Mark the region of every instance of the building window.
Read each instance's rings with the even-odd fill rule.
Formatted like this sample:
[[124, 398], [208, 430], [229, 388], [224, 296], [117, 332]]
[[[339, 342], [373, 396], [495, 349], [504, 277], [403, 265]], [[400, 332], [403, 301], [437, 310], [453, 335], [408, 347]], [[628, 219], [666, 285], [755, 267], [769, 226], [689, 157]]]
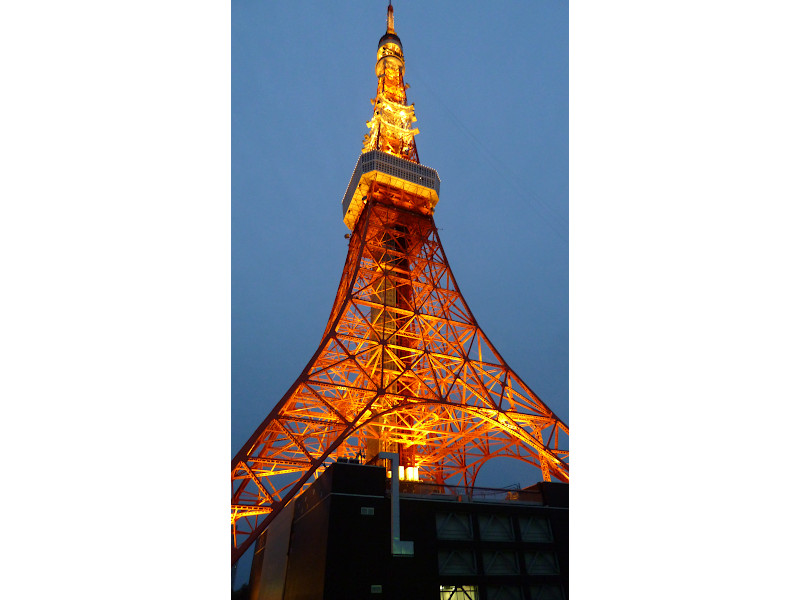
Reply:
[[437, 539], [464, 540], [471, 540], [473, 537], [472, 524], [470, 517], [467, 513], [437, 513], [436, 517], [437, 535]]
[[440, 600], [479, 600], [477, 586], [475, 585], [458, 585], [450, 586], [440, 585]]
[[439, 574], [444, 575], [472, 575], [477, 574], [476, 562], [474, 553], [470, 551], [458, 550], [439, 550], [438, 557]]
[[483, 562], [485, 575], [512, 575], [520, 573], [516, 553], [508, 551], [489, 551], [483, 553]]
[[565, 600], [565, 596], [562, 587], [558, 584], [536, 584], [529, 587], [531, 600]]
[[520, 587], [516, 586], [507, 586], [489, 585], [486, 590], [487, 600], [523, 600], [522, 591]]
[[490, 541], [514, 541], [514, 535], [511, 518], [505, 515], [497, 515], [489, 514], [489, 515], [479, 515], [479, 523], [480, 539]]
[[536, 552], [525, 552], [525, 558], [526, 570], [528, 574], [542, 575], [559, 574], [559, 568], [557, 559], [555, 553], [551, 551], [538, 551]]
[[552, 532], [548, 518], [540, 516], [526, 516], [519, 518], [519, 523], [522, 540], [528, 542], [553, 542], [553, 537]]

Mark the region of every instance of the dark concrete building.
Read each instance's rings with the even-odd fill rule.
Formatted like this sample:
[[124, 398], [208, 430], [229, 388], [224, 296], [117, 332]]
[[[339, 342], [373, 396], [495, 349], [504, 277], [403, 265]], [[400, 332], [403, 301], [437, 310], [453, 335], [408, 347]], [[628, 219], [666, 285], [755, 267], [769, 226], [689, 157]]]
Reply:
[[522, 490], [503, 490], [444, 486], [422, 482], [399, 482], [399, 544], [393, 544], [392, 523], [392, 489], [385, 467], [338, 462], [330, 466], [321, 477], [278, 515], [257, 543], [251, 574], [250, 588], [252, 600], [561, 600], [568, 598], [568, 484], [543, 482]]

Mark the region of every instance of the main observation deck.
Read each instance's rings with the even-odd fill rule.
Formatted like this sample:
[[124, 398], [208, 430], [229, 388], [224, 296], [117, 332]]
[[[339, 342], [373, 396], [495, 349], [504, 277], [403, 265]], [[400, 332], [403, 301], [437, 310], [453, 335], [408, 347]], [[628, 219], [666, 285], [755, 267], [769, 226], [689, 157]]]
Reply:
[[385, 184], [416, 198], [415, 207], [425, 214], [431, 214], [439, 200], [440, 178], [435, 169], [376, 150], [361, 153], [356, 164], [346, 192], [342, 201], [343, 219], [349, 229], [353, 230], [365, 203], [368, 192], [373, 182]]

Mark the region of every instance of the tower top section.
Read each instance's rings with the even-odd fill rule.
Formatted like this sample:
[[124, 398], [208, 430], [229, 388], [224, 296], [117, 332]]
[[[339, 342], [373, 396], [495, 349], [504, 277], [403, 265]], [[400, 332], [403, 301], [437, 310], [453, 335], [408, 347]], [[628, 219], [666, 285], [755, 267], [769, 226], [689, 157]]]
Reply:
[[386, 32], [379, 40], [375, 70], [378, 81], [376, 97], [372, 101], [373, 107], [373, 118], [366, 123], [370, 131], [365, 137], [362, 152], [377, 150], [412, 162], [419, 163], [414, 136], [420, 131], [411, 126], [416, 121], [414, 106], [407, 103], [406, 90], [408, 86], [404, 83], [405, 67], [402, 44], [394, 28], [394, 17], [393, 8], [390, 3], [387, 10], [387, 23]]
[[420, 164], [414, 137], [420, 130], [411, 127], [415, 121], [414, 106], [407, 103], [406, 92], [407, 86], [404, 82], [405, 66], [402, 43], [395, 31], [393, 7], [388, 5], [386, 33], [379, 40], [375, 70], [378, 81], [376, 97], [372, 99], [373, 109], [372, 119], [366, 123], [370, 132], [365, 136], [362, 150], [342, 202], [343, 220], [352, 231], [369, 199], [376, 199], [426, 215], [432, 215], [438, 200], [440, 180], [435, 170]]
[[390, 2], [387, 11], [387, 27], [386, 34], [381, 39], [379, 43], [379, 57], [380, 55], [380, 48], [385, 44], [391, 42], [398, 45], [402, 54], [402, 44], [394, 29], [394, 21], [393, 8]]
[[387, 33], [394, 33], [394, 21], [393, 8], [390, 0], [389, 1], [389, 5], [387, 9]]

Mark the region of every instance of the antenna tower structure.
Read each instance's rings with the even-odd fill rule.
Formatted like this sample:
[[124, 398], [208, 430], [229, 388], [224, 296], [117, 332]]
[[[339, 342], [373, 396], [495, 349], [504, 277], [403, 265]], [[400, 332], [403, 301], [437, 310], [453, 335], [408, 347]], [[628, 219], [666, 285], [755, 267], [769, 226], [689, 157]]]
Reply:
[[234, 564], [290, 500], [300, 494], [332, 461], [344, 458], [376, 463], [380, 452], [398, 452], [405, 479], [473, 487], [480, 468], [493, 457], [511, 457], [540, 470], [542, 479], [569, 482], [568, 426], [511, 370], [478, 325], [459, 290], [448, 263], [432, 216], [439, 197], [440, 180], [437, 171], [418, 163], [414, 106], [407, 103], [403, 46], [394, 29], [393, 7], [389, 4], [386, 32], [379, 41], [375, 71], [378, 81], [372, 120], [343, 201], [344, 222], [351, 231], [349, 248], [334, 304], [319, 346], [304, 370], [232, 460], [232, 560]]

